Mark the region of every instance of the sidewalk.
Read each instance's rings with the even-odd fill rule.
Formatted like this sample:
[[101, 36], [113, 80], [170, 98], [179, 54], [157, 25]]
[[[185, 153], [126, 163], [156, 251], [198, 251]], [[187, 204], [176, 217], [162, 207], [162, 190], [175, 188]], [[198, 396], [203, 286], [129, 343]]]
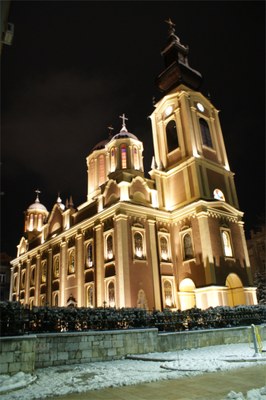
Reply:
[[245, 396], [247, 391], [256, 388], [260, 388], [266, 385], [266, 366], [256, 366], [252, 367], [237, 369], [230, 371], [226, 371], [211, 373], [206, 373], [200, 376], [190, 377], [172, 380], [167, 380], [131, 386], [127, 386], [116, 388], [111, 388], [74, 394], [64, 396], [48, 398], [51, 400], [142, 400], [190, 400], [194, 399], [201, 400], [221, 400], [225, 399], [228, 393], [232, 390], [236, 392], [242, 392]]

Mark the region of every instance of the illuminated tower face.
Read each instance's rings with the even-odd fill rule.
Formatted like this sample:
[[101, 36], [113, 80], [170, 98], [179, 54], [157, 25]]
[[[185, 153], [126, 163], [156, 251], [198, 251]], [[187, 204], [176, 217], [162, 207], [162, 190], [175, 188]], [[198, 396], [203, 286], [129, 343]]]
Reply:
[[220, 200], [225, 200], [234, 207], [238, 207], [238, 203], [232, 174], [229, 167], [219, 119], [218, 111], [206, 97], [196, 90], [199, 86], [200, 74], [189, 67], [187, 59], [187, 49], [170, 30], [169, 35], [169, 41], [162, 53], [165, 59], [166, 69], [158, 76], [157, 84], [164, 93], [164, 97], [156, 104], [155, 109], [151, 116], [155, 159], [155, 168], [149, 173], [157, 182], [161, 188], [160, 206], [169, 210], [174, 209], [198, 199], [217, 199], [220, 193]]

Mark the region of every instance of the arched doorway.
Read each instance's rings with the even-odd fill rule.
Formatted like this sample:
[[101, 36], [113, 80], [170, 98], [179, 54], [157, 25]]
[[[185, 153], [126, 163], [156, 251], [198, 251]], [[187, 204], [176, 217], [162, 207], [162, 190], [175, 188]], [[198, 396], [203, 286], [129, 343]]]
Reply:
[[180, 306], [181, 310], [184, 310], [192, 308], [196, 306], [195, 293], [195, 285], [193, 281], [189, 278], [185, 278], [180, 282], [179, 287], [179, 294]]
[[232, 307], [235, 306], [239, 305], [243, 305], [247, 302], [245, 302], [245, 298], [242, 281], [241, 280], [238, 276], [237, 274], [232, 273], [227, 276], [227, 278], [225, 284], [228, 288], [228, 305]]

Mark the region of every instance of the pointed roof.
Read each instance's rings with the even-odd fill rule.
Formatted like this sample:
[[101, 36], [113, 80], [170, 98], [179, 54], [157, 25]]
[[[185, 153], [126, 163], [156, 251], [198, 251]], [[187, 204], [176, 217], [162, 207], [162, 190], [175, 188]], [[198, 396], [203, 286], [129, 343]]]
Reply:
[[164, 58], [165, 68], [160, 75], [156, 78], [156, 83], [160, 90], [167, 93], [180, 84], [184, 84], [193, 89], [196, 90], [198, 89], [201, 83], [202, 79], [202, 75], [197, 71], [193, 69], [189, 66], [188, 59], [189, 48], [181, 43], [179, 37], [175, 33], [175, 25], [169, 17], [169, 20], [165, 21], [169, 26], [168, 33], [168, 40], [161, 53]]

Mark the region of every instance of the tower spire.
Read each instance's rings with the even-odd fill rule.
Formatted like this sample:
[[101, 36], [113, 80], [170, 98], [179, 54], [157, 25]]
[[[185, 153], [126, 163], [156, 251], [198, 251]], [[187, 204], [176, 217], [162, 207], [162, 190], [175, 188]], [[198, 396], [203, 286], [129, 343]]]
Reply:
[[157, 78], [157, 85], [161, 91], [167, 93], [176, 87], [180, 84], [184, 84], [188, 86], [193, 89], [198, 89], [200, 85], [202, 78], [201, 74], [197, 71], [193, 69], [189, 66], [188, 59], [189, 47], [181, 43], [179, 37], [175, 33], [175, 24], [170, 18], [164, 21], [168, 24], [168, 39], [161, 53], [164, 58], [165, 68], [162, 72]]

